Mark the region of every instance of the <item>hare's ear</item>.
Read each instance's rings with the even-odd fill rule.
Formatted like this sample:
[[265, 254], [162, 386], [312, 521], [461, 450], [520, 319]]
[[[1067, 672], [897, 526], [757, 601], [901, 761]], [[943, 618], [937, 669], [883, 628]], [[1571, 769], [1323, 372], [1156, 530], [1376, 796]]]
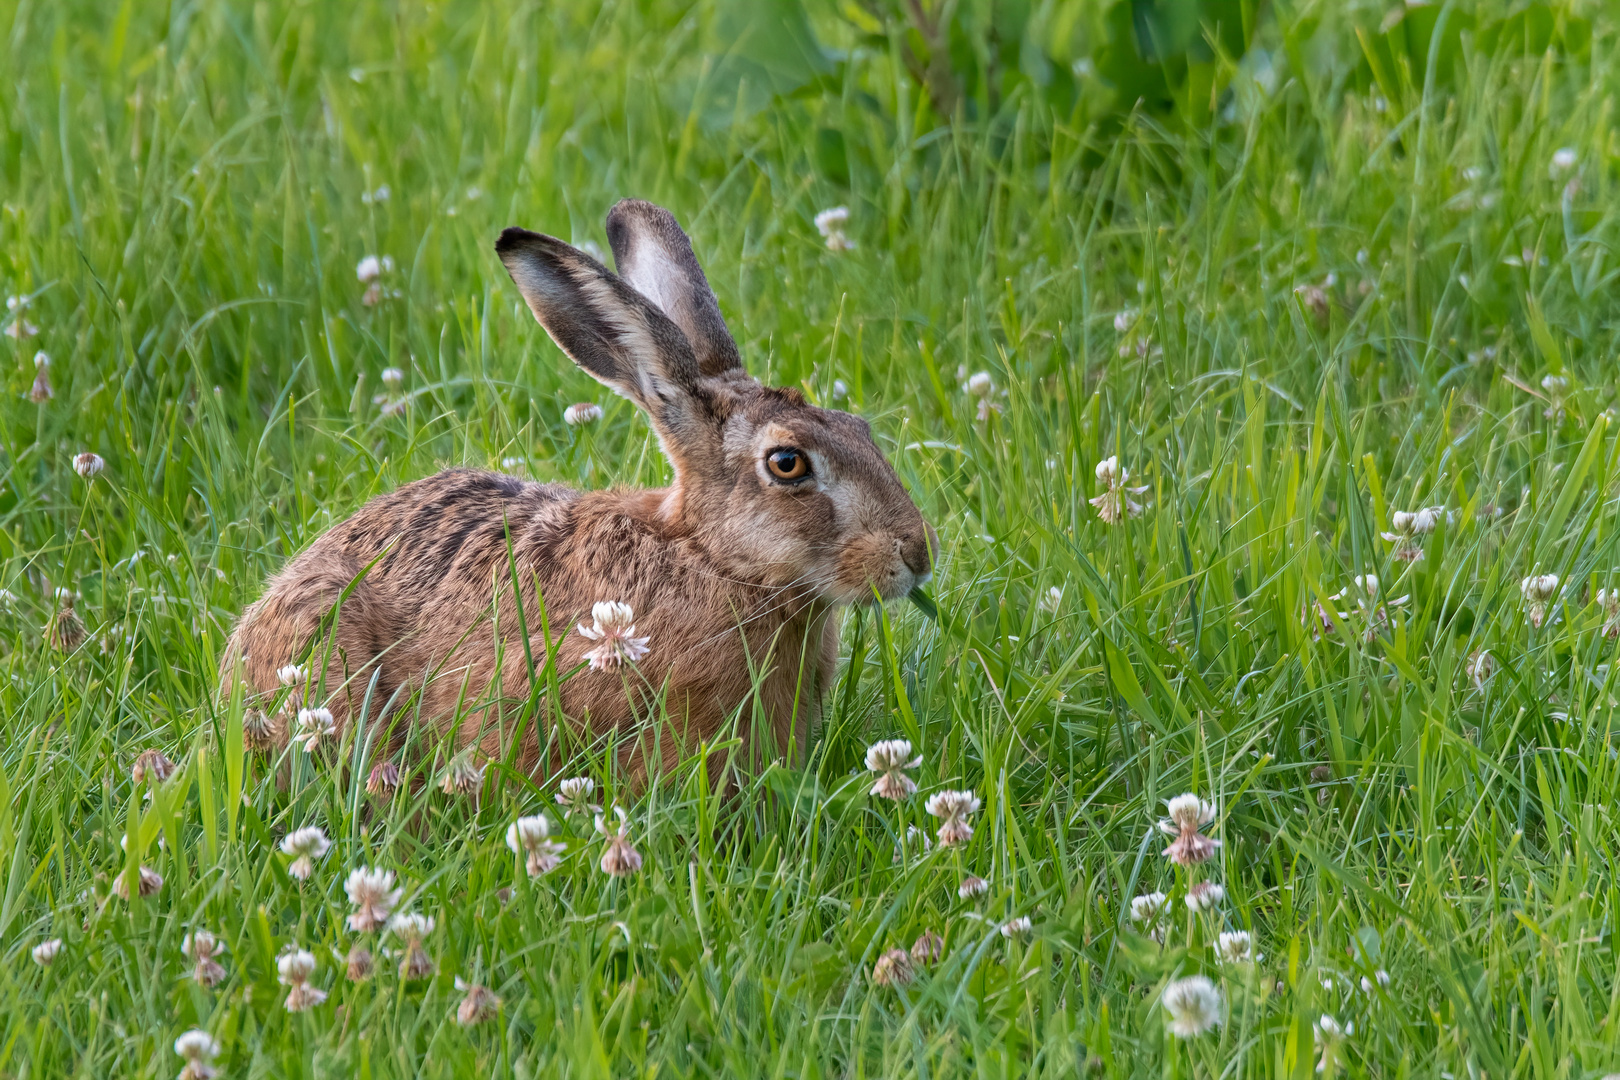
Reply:
[[717, 303], [687, 236], [668, 210], [646, 201], [625, 198], [608, 212], [606, 231], [618, 272], [623, 280], [656, 304], [686, 335], [703, 376], [713, 376], [742, 367], [738, 349], [722, 317]]
[[701, 374], [686, 335], [655, 304], [589, 256], [556, 238], [510, 227], [498, 239], [495, 249], [534, 315], [559, 347], [588, 373], [645, 409], [667, 443], [694, 420], [693, 394]]

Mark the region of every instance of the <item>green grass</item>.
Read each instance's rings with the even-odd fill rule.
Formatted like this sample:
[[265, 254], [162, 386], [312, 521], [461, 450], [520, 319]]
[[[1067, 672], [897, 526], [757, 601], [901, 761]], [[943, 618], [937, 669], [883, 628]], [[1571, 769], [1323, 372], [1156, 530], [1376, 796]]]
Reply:
[[[0, 412], [0, 634], [0, 1076], [173, 1076], [175, 1035], [199, 1025], [219, 1039], [224, 1076], [947, 1076], [1310, 1076], [1319, 1015], [1354, 1024], [1334, 1068], [1353, 1075], [1568, 1078], [1619, 1071], [1616, 648], [1594, 590], [1616, 587], [1619, 151], [1614, 132], [1620, 17], [1600, 4], [1542, 4], [1553, 47], [1504, 34], [1390, 66], [1382, 8], [1276, 3], [1256, 33], [1280, 76], [1273, 94], [1240, 74], [1213, 125], [1152, 109], [1094, 114], [1011, 93], [994, 121], [936, 119], [893, 49], [868, 46], [765, 110], [716, 111], [710, 3], [134, 4], [0, 2], [0, 290], [27, 297], [35, 338], [0, 337], [8, 381]], [[838, 687], [802, 767], [765, 769], [723, 800], [691, 765], [641, 795], [621, 792], [599, 746], [569, 763], [627, 807], [643, 871], [620, 881], [596, 869], [603, 845], [574, 817], [563, 868], [531, 883], [503, 842], [512, 818], [550, 805], [558, 777], [492, 773], [477, 805], [432, 784], [445, 756], [427, 744], [392, 802], [369, 801], [353, 769], [243, 755], [239, 710], [217, 700], [216, 662], [232, 620], [279, 564], [373, 495], [452, 463], [514, 469], [583, 486], [660, 483], [666, 470], [644, 420], [573, 368], [520, 308], [491, 244], [512, 223], [603, 246], [602, 215], [626, 194], [668, 204], [689, 229], [753, 373], [828, 403], [840, 380], [943, 539], [935, 622], [908, 605], [847, 615]], [[435, 917], [433, 978], [346, 983], [343, 876], [360, 863], [396, 869], [412, 909]], [[1160, 855], [1163, 800], [1190, 789], [1218, 802], [1219, 855], [1189, 877]], [[942, 787], [972, 788], [984, 801], [970, 845], [894, 860], [895, 842]], [[1169, 1038], [1158, 996], [1168, 980], [1203, 971], [1223, 986], [1227, 1023], [1197, 1040]], [[902, 734], [918, 744], [922, 794], [897, 806], [866, 796], [865, 745]], [[1147, 490], [1143, 515], [1111, 528], [1091, 508], [1097, 461], [1114, 453]], [[945, 957], [902, 990], [872, 985], [874, 960], [928, 930], [945, 935]], [[274, 961], [293, 942], [314, 951], [324, 1006], [289, 1015]], [[1393, 559], [1392, 511], [1449, 507], [1420, 562]], [[229, 978], [211, 990], [188, 978], [181, 940], [199, 926], [222, 936]], [[89, 641], [63, 654], [45, 632], [56, 586], [78, 589]], [[334, 848], [301, 885], [275, 844], [308, 823], [324, 827]], [[1130, 898], [1158, 888], [1176, 903], [1161, 945], [1129, 923]], [[1406, 601], [1371, 623], [1341, 589], [1365, 572]], [[1214, 963], [1217, 930], [1250, 929], [1264, 958], [1252, 971]], [[1529, 623], [1518, 583], [1534, 570], [1562, 577], [1544, 626]], [[496, 1020], [459, 1027], [457, 976], [502, 998]], [[150, 746], [183, 766], [148, 802], [129, 767]], [[138, 853], [165, 883], [145, 900], [107, 899]], [[354, 265], [367, 253], [392, 256], [383, 303], [365, 306]], [[813, 215], [849, 204], [855, 251], [827, 251]], [[1219, 911], [1191, 918], [1178, 900], [1199, 876], [1225, 885]], [[402, 415], [373, 404], [387, 366], [406, 372]], [[850, 147], [847, 186], [816, 155], [826, 130]], [[985, 422], [961, 384], [982, 369], [998, 389]], [[571, 430], [560, 415], [573, 400], [600, 400], [604, 422]], [[30, 402], [36, 349], [50, 355], [51, 401]], [[1346, 614], [1318, 639], [1305, 612], [1319, 600]], [[108, 463], [89, 484], [70, 465], [86, 449]], [[1546, 375], [1568, 379], [1560, 409], [1540, 399]], [[982, 900], [957, 899], [966, 872], [990, 881]], [[29, 962], [31, 947], [65, 940], [49, 969]], [[814, 7], [817, 30], [839, 45], [840, 22]], [[1481, 687], [1468, 671], [1480, 650], [1496, 663]], [[1012, 916], [1033, 920], [1027, 939], [996, 932]]]

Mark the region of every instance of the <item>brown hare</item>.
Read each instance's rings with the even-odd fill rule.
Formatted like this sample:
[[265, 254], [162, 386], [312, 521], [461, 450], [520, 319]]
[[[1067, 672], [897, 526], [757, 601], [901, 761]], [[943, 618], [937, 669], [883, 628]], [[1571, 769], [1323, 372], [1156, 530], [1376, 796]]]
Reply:
[[[539, 618], [543, 601], [561, 674], [577, 669], [560, 687], [561, 711], [583, 735], [621, 735], [621, 762], [634, 777], [665, 768], [736, 721], [748, 752], [791, 753], [834, 676], [839, 606], [902, 597], [929, 579], [934, 535], [858, 417], [809, 405], [797, 390], [764, 387], [748, 375], [688, 239], [669, 212], [646, 201], [623, 200], [609, 212], [606, 228], [618, 274], [561, 240], [513, 227], [502, 232], [495, 249], [540, 325], [582, 369], [645, 411], [674, 473], [665, 489], [582, 492], [483, 471], [452, 469], [375, 498], [292, 560], [241, 617], [222, 658], [222, 682], [239, 670], [250, 705], [284, 702], [271, 737], [295, 734], [301, 704], [313, 729], [339, 736], [370, 690], [374, 713], [388, 702], [487, 755], [506, 754], [514, 720], [531, 695], [529, 672], [547, 660]], [[516, 759], [529, 772], [540, 764], [537, 725], [529, 725]]]

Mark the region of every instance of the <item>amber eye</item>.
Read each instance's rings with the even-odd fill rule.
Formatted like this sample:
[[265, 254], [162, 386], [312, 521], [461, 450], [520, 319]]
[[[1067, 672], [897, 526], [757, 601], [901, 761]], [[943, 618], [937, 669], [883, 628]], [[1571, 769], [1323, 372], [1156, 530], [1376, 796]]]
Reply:
[[776, 479], [786, 481], [797, 481], [810, 476], [809, 458], [804, 452], [793, 448], [779, 448], [770, 452], [767, 458], [768, 469]]

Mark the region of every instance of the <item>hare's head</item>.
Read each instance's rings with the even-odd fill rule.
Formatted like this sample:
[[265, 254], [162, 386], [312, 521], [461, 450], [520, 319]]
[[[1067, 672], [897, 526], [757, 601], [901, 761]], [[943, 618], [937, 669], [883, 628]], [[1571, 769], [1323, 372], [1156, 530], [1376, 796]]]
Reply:
[[934, 536], [869, 433], [867, 422], [849, 414], [808, 405], [797, 390], [764, 387], [748, 375], [688, 239], [669, 212], [644, 201], [624, 200], [609, 213], [606, 229], [619, 274], [558, 239], [515, 228], [505, 229], [495, 248], [532, 311], [551, 337], [582, 369], [645, 411], [675, 473], [660, 510], [670, 524], [690, 534], [728, 575], [840, 603], [901, 597], [929, 578]]

